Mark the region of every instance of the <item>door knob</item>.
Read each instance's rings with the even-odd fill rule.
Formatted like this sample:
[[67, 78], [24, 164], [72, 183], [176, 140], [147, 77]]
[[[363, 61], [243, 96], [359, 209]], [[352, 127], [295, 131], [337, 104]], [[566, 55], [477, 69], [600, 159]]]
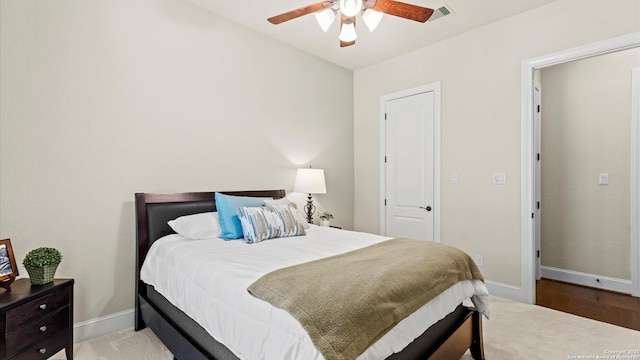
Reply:
[[431, 206], [426, 206], [428, 207], [420, 207], [420, 208], [425, 210], [429, 212], [433, 209], [432, 208]]

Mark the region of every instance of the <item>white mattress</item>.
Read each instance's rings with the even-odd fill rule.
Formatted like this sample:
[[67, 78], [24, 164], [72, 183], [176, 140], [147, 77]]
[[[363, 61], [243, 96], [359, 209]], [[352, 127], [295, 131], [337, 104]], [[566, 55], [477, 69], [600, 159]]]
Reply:
[[[140, 274], [141, 280], [150, 285], [177, 307], [195, 320], [215, 338], [230, 349], [237, 357], [244, 360], [323, 359], [302, 327], [290, 314], [250, 295], [247, 290], [248, 286], [263, 275], [276, 269], [350, 251], [389, 239], [378, 235], [334, 229], [329, 227], [310, 226], [305, 236], [269, 240], [254, 244], [247, 244], [240, 240], [226, 241], [221, 239], [191, 240], [176, 234], [167, 236], [155, 242], [148, 253]], [[360, 359], [381, 359], [401, 350], [433, 324], [445, 316], [464, 300], [470, 298], [481, 313], [488, 317], [488, 292], [482, 281], [475, 280], [458, 283], [405, 319], [357, 358]]]

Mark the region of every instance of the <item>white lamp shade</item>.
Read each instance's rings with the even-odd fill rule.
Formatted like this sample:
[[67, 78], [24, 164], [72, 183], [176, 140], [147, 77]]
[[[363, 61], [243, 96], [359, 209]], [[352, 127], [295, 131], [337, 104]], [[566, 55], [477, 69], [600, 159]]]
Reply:
[[321, 28], [323, 29], [323, 31], [327, 32], [330, 26], [334, 20], [336, 16], [336, 11], [332, 8], [327, 8], [327, 9], [316, 12], [315, 15], [316, 20]]
[[339, 35], [339, 40], [343, 41], [344, 42], [349, 42], [354, 41], [357, 39], [357, 35], [355, 30], [355, 26], [352, 20], [348, 19], [342, 24], [342, 26], [341, 31]]
[[382, 19], [383, 13], [381, 12], [370, 9], [365, 9], [363, 12], [362, 16], [363, 20], [370, 31], [374, 31], [374, 30], [378, 25]]
[[326, 187], [324, 174], [324, 170], [322, 169], [302, 168], [304, 169], [299, 169], [298, 168], [293, 191], [295, 192], [311, 194], [326, 194]]
[[362, 8], [362, 0], [340, 0], [339, 4], [340, 10], [344, 15], [348, 17], [352, 17], [356, 15]]

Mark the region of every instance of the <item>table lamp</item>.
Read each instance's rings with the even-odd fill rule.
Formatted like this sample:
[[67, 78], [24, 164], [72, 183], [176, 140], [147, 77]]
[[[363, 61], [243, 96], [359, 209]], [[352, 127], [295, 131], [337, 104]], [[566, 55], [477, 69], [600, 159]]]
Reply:
[[326, 194], [326, 187], [324, 173], [323, 169], [303, 168], [297, 170], [297, 172], [293, 192], [308, 193], [307, 203], [304, 207], [305, 213], [307, 217], [306, 219], [308, 223], [313, 223], [313, 215], [315, 211], [315, 206], [313, 205], [312, 194]]

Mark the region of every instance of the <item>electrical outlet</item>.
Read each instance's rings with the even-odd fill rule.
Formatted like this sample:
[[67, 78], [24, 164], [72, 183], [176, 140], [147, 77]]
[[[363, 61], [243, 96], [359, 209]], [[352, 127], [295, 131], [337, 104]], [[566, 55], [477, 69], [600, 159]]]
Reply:
[[599, 185], [608, 185], [609, 183], [609, 178], [608, 173], [600, 173], [599, 176]]
[[484, 264], [484, 260], [483, 255], [474, 255], [474, 261], [478, 267], [482, 267]]

